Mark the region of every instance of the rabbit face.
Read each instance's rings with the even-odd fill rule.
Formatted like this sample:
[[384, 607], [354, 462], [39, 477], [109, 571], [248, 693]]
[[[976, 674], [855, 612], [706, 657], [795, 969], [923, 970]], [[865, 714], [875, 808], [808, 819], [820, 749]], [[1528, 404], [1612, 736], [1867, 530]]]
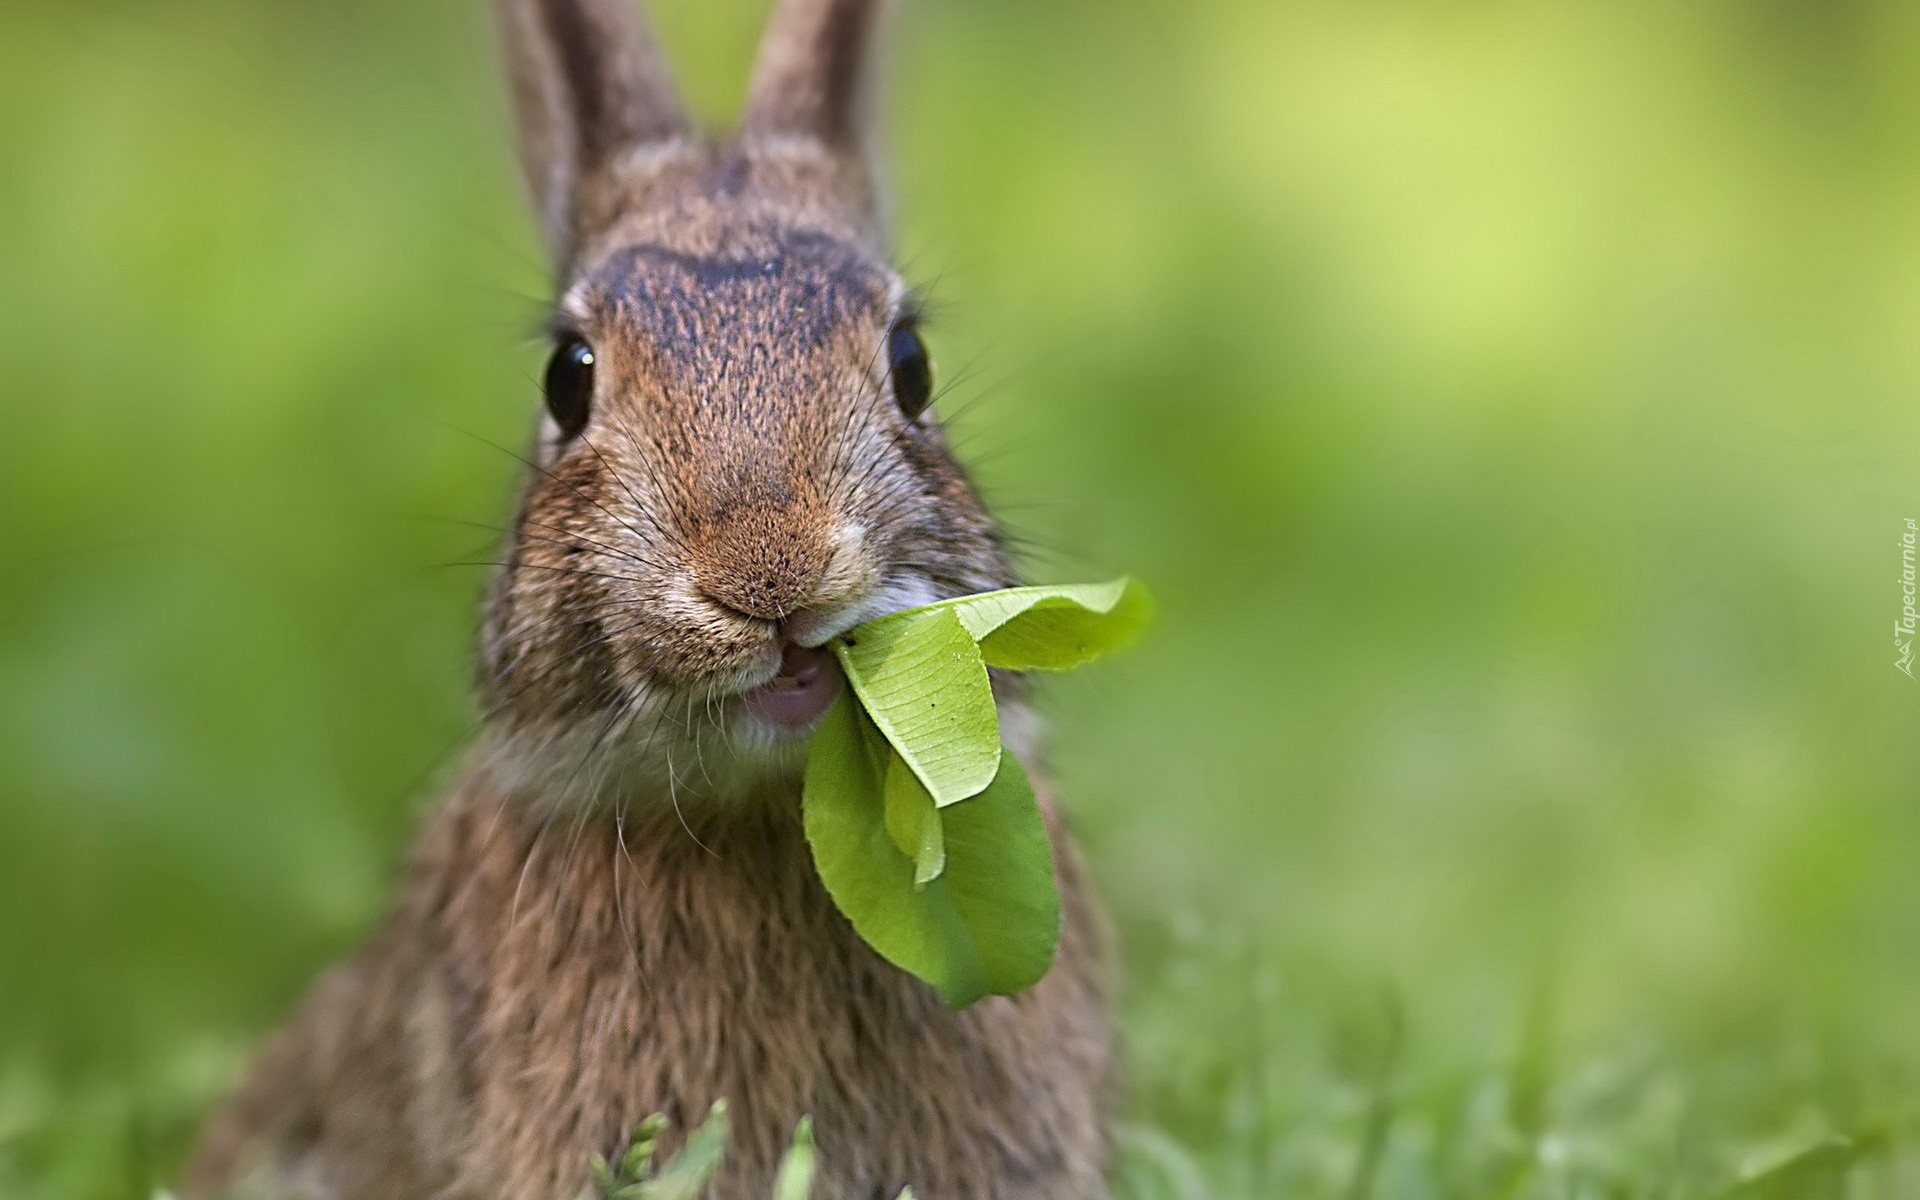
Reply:
[[802, 740], [841, 684], [831, 656], [813, 649], [861, 620], [936, 599], [1004, 585], [1011, 580], [991, 524], [924, 406], [926, 381], [906, 288], [856, 224], [833, 220], [830, 187], [808, 188], [791, 152], [760, 162], [740, 148], [690, 148], [631, 189], [638, 199], [593, 239], [556, 307], [556, 364], [509, 555], [495, 588], [485, 631], [480, 679], [491, 722], [546, 787], [595, 795], [658, 782], [690, 793], [725, 792], [798, 770]]
[[657, 792], [731, 794], [798, 773], [806, 734], [843, 682], [823, 644], [841, 630], [888, 611], [1012, 582], [993, 528], [925, 408], [929, 383], [906, 289], [886, 259], [872, 137], [870, 46], [881, 6], [873, 0], [814, 0], [777, 6], [763, 41], [737, 136], [717, 141], [693, 131], [644, 20], [631, 0], [499, 0], [526, 180], [560, 277], [547, 408], [484, 626], [479, 674], [496, 767], [507, 784], [561, 803]]

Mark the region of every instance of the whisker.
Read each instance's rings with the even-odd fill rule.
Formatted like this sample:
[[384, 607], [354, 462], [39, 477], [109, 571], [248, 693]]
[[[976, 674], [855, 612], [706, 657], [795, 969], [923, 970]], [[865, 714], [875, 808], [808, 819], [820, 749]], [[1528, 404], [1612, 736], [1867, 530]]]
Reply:
[[632, 577], [582, 569], [521, 562], [507, 562], [491, 560], [468, 560], [435, 564], [435, 569], [447, 569], [459, 567], [483, 567], [538, 570], [558, 574], [592, 577], [644, 585], [655, 582]]
[[519, 454], [476, 434], [448, 425], [450, 429], [463, 433], [511, 457], [549, 480], [566, 488], [578, 498], [588, 503], [625, 528], [636, 537], [644, 541], [646, 537], [641, 531], [625, 521], [593, 497], [539, 464]]
[[671, 751], [666, 753], [668, 770], [669, 798], [675, 814], [683, 828], [697, 846], [711, 856], [717, 859], [719, 855], [709, 847], [694, 833], [681, 808], [677, 793], [677, 778], [672, 762]]

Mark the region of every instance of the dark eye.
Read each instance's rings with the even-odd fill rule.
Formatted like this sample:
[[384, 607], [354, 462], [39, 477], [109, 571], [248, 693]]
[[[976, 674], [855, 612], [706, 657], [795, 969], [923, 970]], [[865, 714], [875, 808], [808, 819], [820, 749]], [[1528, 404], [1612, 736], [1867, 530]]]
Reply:
[[926, 408], [931, 398], [932, 382], [931, 364], [922, 340], [912, 324], [902, 323], [894, 326], [890, 332], [888, 345], [891, 383], [899, 408], [909, 420], [916, 419]]
[[588, 344], [575, 336], [560, 340], [547, 366], [544, 379], [545, 396], [548, 409], [564, 438], [569, 439], [579, 434], [587, 422], [593, 391], [595, 354]]

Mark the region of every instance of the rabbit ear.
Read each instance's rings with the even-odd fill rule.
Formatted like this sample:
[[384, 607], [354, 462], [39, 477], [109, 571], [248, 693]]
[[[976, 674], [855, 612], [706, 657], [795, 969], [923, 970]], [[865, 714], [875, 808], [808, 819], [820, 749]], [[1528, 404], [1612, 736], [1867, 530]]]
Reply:
[[686, 134], [690, 128], [669, 72], [644, 21], [631, 0], [496, 0], [519, 127], [520, 158], [549, 247], [559, 261], [566, 264], [595, 219], [606, 219], [592, 199], [614, 161], [626, 151]]
[[749, 136], [794, 136], [814, 139], [830, 150], [851, 159], [863, 172], [870, 171], [873, 158], [873, 42], [885, 0], [778, 0], [761, 44], [742, 123], [743, 132]]

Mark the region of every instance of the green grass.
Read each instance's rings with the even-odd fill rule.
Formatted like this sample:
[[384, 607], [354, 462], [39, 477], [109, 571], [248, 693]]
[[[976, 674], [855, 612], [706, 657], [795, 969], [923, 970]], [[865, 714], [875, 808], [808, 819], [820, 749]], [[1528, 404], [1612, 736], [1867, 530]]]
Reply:
[[[1153, 637], [1126, 657], [1048, 686], [1056, 775], [1122, 936], [1131, 1104], [1121, 1183], [1127, 1198], [1919, 1196], [1920, 686], [1892, 668], [1900, 531], [1916, 515], [1920, 18], [1907, 0], [1836, 3], [1442, 0], [929, 0], [901, 21], [896, 140], [903, 259], [931, 293], [941, 412], [1042, 579], [1139, 574], [1160, 601]], [[480, 3], [94, 0], [0, 10], [0, 364], [0, 1196], [30, 1200], [142, 1199], [171, 1175], [198, 1116], [314, 974], [376, 920], [420, 807], [473, 724], [465, 687], [479, 569], [506, 508], [534, 395], [544, 271], [522, 212]], [[655, 3], [698, 112], [728, 113], [751, 57], [755, 4]]]
[[[1175, 1060], [1143, 1063], [1139, 1110], [1122, 1131], [1114, 1181], [1118, 1200], [1197, 1200], [1217, 1196], [1554, 1200], [1832, 1200], [1909, 1196], [1920, 1184], [1913, 1082], [1872, 1063], [1847, 1062], [1801, 1039], [1731, 1039], [1723, 1047], [1679, 1046], [1651, 1037], [1571, 1062], [1554, 1059], [1546, 1036], [1532, 1030], [1503, 1062], [1423, 1064], [1410, 1045], [1410, 1019], [1391, 992], [1356, 993], [1327, 1026], [1301, 1021], [1275, 988], [1222, 999], [1215, 990], [1242, 965], [1192, 959], [1179, 962], [1177, 973], [1206, 978], [1209, 995], [1195, 995], [1170, 982], [1168, 1000], [1181, 1011], [1152, 1041]], [[0, 1194], [148, 1200], [220, 1073], [184, 1067], [177, 1078], [101, 1094], [35, 1095], [18, 1079], [5, 1095]], [[725, 1124], [692, 1162], [653, 1171], [649, 1159], [600, 1167], [597, 1197], [650, 1200], [684, 1194], [710, 1171]]]

